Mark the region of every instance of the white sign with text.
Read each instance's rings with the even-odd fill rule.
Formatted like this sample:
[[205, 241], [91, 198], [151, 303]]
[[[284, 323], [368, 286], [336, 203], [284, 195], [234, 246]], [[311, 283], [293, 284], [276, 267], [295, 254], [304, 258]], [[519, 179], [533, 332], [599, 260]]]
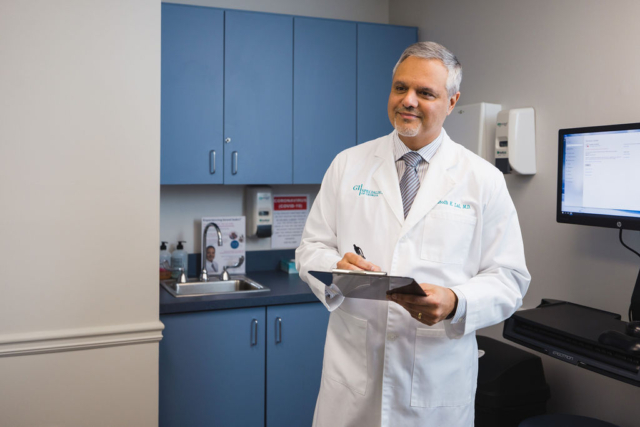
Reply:
[[302, 234], [309, 212], [309, 195], [273, 195], [273, 232], [271, 240], [271, 245], [272, 249], [296, 249], [300, 244]]
[[206, 249], [201, 258], [201, 265], [206, 265], [208, 276], [219, 276], [223, 271], [223, 267], [235, 265], [239, 262], [241, 257], [245, 257], [245, 261], [238, 268], [228, 268], [229, 275], [239, 275], [245, 273], [246, 259], [246, 239], [245, 232], [246, 228], [244, 215], [236, 217], [206, 217], [202, 218], [201, 235], [203, 234], [206, 227], [209, 223], [215, 223], [220, 229], [222, 236], [222, 246], [218, 246], [218, 234], [215, 226], [210, 226], [205, 237], [206, 241]]

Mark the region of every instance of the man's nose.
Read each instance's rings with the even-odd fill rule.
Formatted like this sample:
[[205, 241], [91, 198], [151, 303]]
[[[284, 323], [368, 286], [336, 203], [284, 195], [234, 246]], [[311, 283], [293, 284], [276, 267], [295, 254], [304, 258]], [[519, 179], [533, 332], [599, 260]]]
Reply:
[[413, 108], [417, 107], [417, 97], [415, 92], [411, 90], [408, 90], [406, 94], [402, 101], [402, 103], [403, 107], [408, 108]]

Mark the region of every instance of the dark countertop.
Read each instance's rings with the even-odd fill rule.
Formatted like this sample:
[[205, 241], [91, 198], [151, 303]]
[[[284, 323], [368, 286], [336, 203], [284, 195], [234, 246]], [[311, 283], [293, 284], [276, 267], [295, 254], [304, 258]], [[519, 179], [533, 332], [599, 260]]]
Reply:
[[160, 314], [184, 313], [191, 312], [250, 307], [313, 302], [319, 302], [307, 284], [300, 279], [298, 274], [290, 274], [280, 271], [252, 271], [245, 274], [246, 276], [260, 284], [270, 288], [270, 291], [244, 294], [209, 295], [196, 297], [185, 297], [175, 298], [160, 285]]

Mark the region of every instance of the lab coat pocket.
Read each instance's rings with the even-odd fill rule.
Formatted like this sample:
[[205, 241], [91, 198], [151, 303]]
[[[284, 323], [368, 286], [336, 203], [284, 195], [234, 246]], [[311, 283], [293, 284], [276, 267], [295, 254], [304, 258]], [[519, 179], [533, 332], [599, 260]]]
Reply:
[[425, 260], [450, 264], [462, 264], [468, 255], [470, 246], [474, 233], [477, 220], [475, 216], [448, 212], [440, 212], [436, 211], [427, 214], [424, 223], [423, 239], [421, 253], [421, 258]]
[[468, 349], [464, 342], [449, 339], [443, 329], [417, 329], [411, 391], [411, 406], [418, 407], [464, 406], [471, 403], [474, 389], [472, 385], [473, 369], [473, 361], [466, 361], [466, 354]]
[[357, 393], [362, 395], [366, 393], [368, 373], [367, 368], [367, 320], [355, 317], [339, 308], [331, 313], [326, 338], [323, 374], [328, 378], [342, 384]]

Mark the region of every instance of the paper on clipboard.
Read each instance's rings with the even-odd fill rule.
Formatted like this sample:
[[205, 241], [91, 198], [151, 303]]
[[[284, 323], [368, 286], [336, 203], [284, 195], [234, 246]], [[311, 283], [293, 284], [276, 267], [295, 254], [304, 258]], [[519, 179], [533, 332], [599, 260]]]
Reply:
[[334, 270], [332, 272], [310, 271], [309, 273], [328, 287], [335, 285], [344, 297], [353, 298], [377, 300], [386, 300], [387, 293], [398, 293], [427, 296], [419, 285], [413, 278], [397, 276], [389, 276], [374, 272], [361, 272], [347, 271], [343, 272]]

